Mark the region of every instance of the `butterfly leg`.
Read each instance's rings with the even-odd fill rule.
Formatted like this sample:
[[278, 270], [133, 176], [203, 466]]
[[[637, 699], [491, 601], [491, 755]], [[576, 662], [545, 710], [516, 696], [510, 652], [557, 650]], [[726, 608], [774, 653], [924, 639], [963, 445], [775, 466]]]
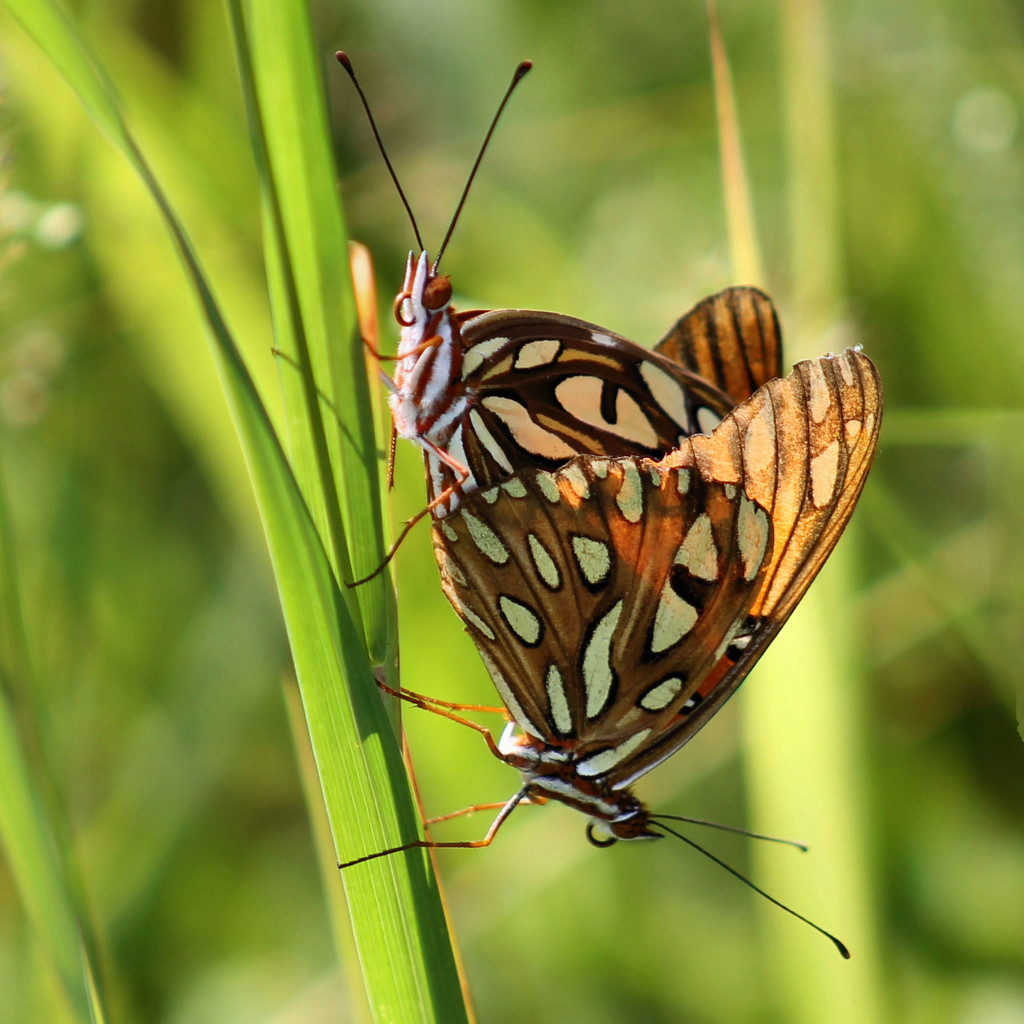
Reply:
[[435, 509], [445, 504], [460, 491], [471, 475], [469, 469], [455, 460], [446, 452], [424, 438], [418, 438], [419, 443], [443, 462], [457, 474], [458, 479], [428, 503], [428, 505], [406, 522], [384, 559], [369, 575], [346, 584], [350, 589], [370, 581], [382, 572], [394, 557], [406, 536], [419, 521]]
[[[463, 708], [459, 705], [452, 705], [405, 690], [396, 690], [378, 681], [378, 688], [396, 697], [404, 700], [423, 710], [428, 711], [475, 730], [483, 736], [491, 753], [501, 761], [508, 760], [501, 752], [490, 731], [484, 726], [456, 714], [450, 710], [445, 710], [446, 707]], [[504, 708], [482, 708], [478, 710], [499, 712], [508, 715]], [[474, 710], [473, 706], [465, 706], [466, 710]]]
[[478, 840], [454, 841], [417, 840], [338, 864], [339, 869], [344, 869], [373, 859], [416, 848], [428, 848], [432, 849], [447, 848], [475, 849], [489, 846], [502, 825], [518, 804], [529, 798], [528, 787], [525, 786], [503, 804], [484, 837]]
[[508, 717], [508, 712], [504, 706], [490, 706], [471, 704], [450, 702], [415, 692], [403, 687], [398, 691], [392, 690], [382, 684], [378, 683], [382, 688], [395, 695], [407, 700], [424, 703], [453, 710], [472, 711], [499, 714]]
[[[505, 801], [472, 805], [457, 811], [440, 816], [428, 819], [424, 822], [424, 826], [429, 826], [485, 810], [494, 810], [504, 807]], [[539, 806], [548, 802], [546, 798], [542, 796], [526, 797], [518, 803], [523, 806], [532, 805]]]

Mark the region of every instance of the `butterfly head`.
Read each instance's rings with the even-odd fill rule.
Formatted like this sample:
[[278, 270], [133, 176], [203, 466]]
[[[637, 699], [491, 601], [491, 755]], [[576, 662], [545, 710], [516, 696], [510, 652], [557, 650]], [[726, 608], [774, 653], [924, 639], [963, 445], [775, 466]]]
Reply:
[[417, 259], [411, 251], [408, 258], [404, 283], [394, 302], [394, 315], [399, 325], [404, 329], [425, 325], [428, 319], [451, 302], [452, 289], [449, 277], [438, 273], [436, 261], [432, 266], [426, 251], [422, 251]]

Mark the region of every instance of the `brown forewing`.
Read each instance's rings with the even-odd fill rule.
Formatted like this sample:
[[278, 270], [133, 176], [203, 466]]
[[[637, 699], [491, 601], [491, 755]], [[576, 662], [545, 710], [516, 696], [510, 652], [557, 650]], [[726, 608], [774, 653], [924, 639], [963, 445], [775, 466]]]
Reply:
[[[467, 497], [461, 512], [434, 526], [434, 541], [444, 589], [486, 659], [497, 669], [499, 691], [507, 685], [525, 715], [524, 728], [553, 745], [571, 746], [579, 756], [621, 741], [647, 727], [656, 735], [678, 716], [680, 707], [705, 677], [757, 595], [762, 563], [750, 567], [737, 550], [737, 518], [743, 499], [735, 488], [684, 470], [659, 471], [650, 460], [576, 458], [556, 474], [522, 471], [512, 485]], [[608, 658], [614, 679], [598, 714], [587, 714], [588, 689], [587, 650], [595, 629], [619, 606]], [[652, 632], [668, 587], [670, 607], [679, 590], [696, 612], [696, 620], [666, 649], [652, 650]], [[694, 578], [675, 558], [699, 516], [708, 515], [714, 553], [703, 550], [703, 575]], [[501, 608], [504, 597], [532, 610], [543, 626], [534, 644], [527, 644]], [[656, 713], [639, 707], [640, 696], [663, 680], [676, 674], [685, 682], [674, 700]], [[553, 664], [561, 676], [571, 716], [571, 728], [559, 729], [544, 685]], [[600, 562], [584, 571], [574, 545], [608, 553], [608, 573], [599, 579]], [[550, 560], [537, 556], [537, 544]]]

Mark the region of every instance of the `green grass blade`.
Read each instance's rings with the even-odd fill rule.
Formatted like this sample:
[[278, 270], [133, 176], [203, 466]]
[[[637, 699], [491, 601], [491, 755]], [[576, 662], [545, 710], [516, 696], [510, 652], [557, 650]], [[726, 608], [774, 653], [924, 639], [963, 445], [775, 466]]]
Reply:
[[51, 829], [19, 736], [8, 693], [19, 692], [30, 696], [33, 688], [22, 611], [10, 518], [4, 494], [0, 487], [0, 840], [27, 916], [60, 981], [64, 993], [76, 1017], [83, 1022], [89, 1018], [79, 961], [79, 935], [75, 902], [55, 845], [56, 841]]
[[[359, 339], [349, 272], [347, 239], [338, 199], [321, 78], [323, 55], [315, 52], [307, 5], [299, 0], [246, 2], [230, 0], [240, 67], [264, 194], [269, 244], [268, 275], [278, 331], [277, 345], [295, 359], [299, 373], [285, 363], [282, 375], [293, 452], [317, 452], [318, 465], [299, 477], [306, 494], [318, 494], [341, 578], [363, 578], [383, 561], [378, 459], [364, 356]], [[356, 590], [372, 658], [384, 661], [392, 613], [387, 577], [383, 575]], [[339, 502], [326, 460], [328, 451], [341, 481]], [[341, 546], [338, 516], [342, 515], [351, 550]], [[330, 407], [317, 396], [326, 395]]]
[[[6, 4], [69, 81], [92, 116], [141, 175], [163, 215], [206, 318], [213, 352], [249, 469], [268, 542], [335, 844], [346, 858], [398, 843], [417, 833], [418, 821], [408, 790], [399, 749], [374, 685], [361, 632], [336, 582], [331, 565], [287, 461], [187, 237], [126, 126], [114, 96], [65, 17], [50, 3], [10, 0]], [[371, 1009], [377, 1020], [457, 1021], [466, 1017], [443, 913], [422, 850], [402, 856], [373, 861], [349, 872], [344, 879]]]
[[89, 1005], [90, 1021], [94, 1024], [106, 1024], [108, 1018], [104, 1008], [97, 983], [95, 972], [86, 946], [83, 941], [80, 947], [82, 968]]

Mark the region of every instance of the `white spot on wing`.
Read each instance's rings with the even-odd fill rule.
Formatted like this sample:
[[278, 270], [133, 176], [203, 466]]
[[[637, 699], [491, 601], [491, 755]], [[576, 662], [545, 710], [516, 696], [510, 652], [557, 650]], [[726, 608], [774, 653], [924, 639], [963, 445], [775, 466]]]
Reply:
[[711, 434], [721, 421], [721, 417], [708, 407], [700, 407], [697, 412], [697, 419], [701, 432], [705, 434]]
[[737, 520], [737, 535], [739, 551], [744, 564], [744, 578], [748, 583], [755, 578], [760, 569], [765, 557], [769, 535], [768, 518], [766, 512], [744, 496], [741, 500]]
[[650, 728], [640, 730], [615, 747], [600, 752], [578, 763], [577, 768], [578, 774], [585, 777], [595, 777], [605, 774], [613, 768], [630, 757], [634, 752], [645, 744], [651, 732]]
[[815, 423], [821, 423], [825, 417], [831, 404], [831, 395], [825, 378], [821, 361], [812, 361], [807, 369], [809, 384], [809, 396], [808, 407], [812, 418]]
[[[464, 468], [468, 469], [468, 461], [465, 450], [462, 425], [454, 433], [448, 443], [447, 448], [448, 455], [454, 463]], [[449, 465], [449, 469], [459, 475], [453, 466]]]
[[854, 382], [854, 376], [850, 360], [845, 354], [837, 360], [843, 380], [846, 386], [852, 386]]
[[437, 552], [440, 570], [443, 577], [447, 577], [459, 585], [465, 587], [467, 583], [465, 576], [458, 565], [451, 557], [447, 550], [439, 548]]
[[544, 496], [553, 504], [559, 503], [562, 499], [562, 494], [554, 478], [551, 474], [545, 472], [541, 472], [536, 475], [536, 481], [538, 488]]
[[678, 676], [672, 676], [654, 685], [644, 693], [639, 702], [640, 707], [650, 712], [659, 712], [669, 706], [682, 691], [683, 685], [683, 679]]
[[479, 343], [470, 347], [463, 355], [462, 368], [463, 377], [469, 376], [479, 369], [483, 362], [498, 352], [501, 348], [509, 343], [509, 339], [505, 337], [496, 337]]
[[660, 446], [658, 436], [642, 407], [628, 392], [620, 389], [616, 401], [616, 424], [608, 428], [614, 433], [652, 449], [656, 449]]
[[611, 558], [607, 544], [599, 540], [581, 536], [574, 536], [571, 541], [573, 552], [580, 572], [585, 581], [591, 585], [596, 585], [602, 582], [606, 577], [610, 568]]
[[573, 463], [560, 471], [559, 476], [567, 482], [578, 497], [585, 499], [590, 497], [589, 483], [585, 475], [580, 467], [577, 463]]
[[464, 510], [462, 516], [471, 538], [478, 549], [495, 565], [503, 565], [508, 561], [510, 554], [507, 548], [497, 534], [482, 520]]
[[545, 686], [552, 718], [558, 732], [564, 736], [570, 735], [573, 730], [572, 717], [565, 690], [563, 677], [557, 666], [552, 663], [548, 668], [545, 680]]
[[652, 361], [644, 360], [639, 367], [641, 376], [658, 406], [679, 426], [683, 433], [689, 434], [691, 428], [686, 406], [685, 396], [682, 387], [669, 373]]
[[459, 535], [449, 523], [445, 520], [441, 520], [439, 523], [441, 529], [445, 536], [450, 542], [454, 543], [459, 540]]
[[557, 357], [560, 349], [560, 342], [555, 339], [539, 339], [524, 344], [519, 350], [514, 363], [515, 369], [527, 369], [552, 363]]
[[611, 647], [613, 636], [623, 609], [623, 600], [621, 599], [594, 624], [582, 653], [582, 671], [586, 696], [586, 714], [588, 719], [593, 719], [603, 710], [609, 698], [614, 680], [614, 674], [611, 662]]
[[677, 489], [680, 495], [684, 495], [688, 493], [691, 480], [690, 475], [690, 471], [686, 469], [679, 469], [677, 477]]
[[517, 445], [525, 451], [529, 453], [552, 459], [564, 459], [572, 457], [577, 451], [552, 432], [540, 426], [531, 418], [527, 409], [522, 403], [502, 396], [490, 396], [483, 399], [482, 404], [505, 424]]
[[743, 458], [749, 473], [760, 473], [776, 459], [776, 445], [773, 410], [770, 402], [765, 402], [761, 410], [748, 425], [744, 439]]
[[718, 575], [718, 553], [714, 541], [710, 518], [707, 513], [702, 513], [691, 526], [675, 557], [675, 563], [686, 567], [692, 575], [708, 581], [714, 581]]
[[624, 518], [631, 523], [638, 523], [643, 515], [643, 493], [641, 480], [637, 466], [634, 461], [624, 463], [624, 475], [618, 492], [616, 496], [616, 504]]
[[812, 500], [816, 507], [822, 507], [830, 501], [834, 491], [838, 469], [839, 449], [839, 441], [835, 440], [831, 443], [820, 453], [812, 458], [810, 463], [811, 485], [811, 492]]
[[485, 424], [480, 414], [476, 409], [471, 409], [470, 414], [470, 421], [477, 436], [484, 448], [504, 471], [509, 473], [513, 472], [513, 468], [505, 453]]
[[698, 618], [698, 610], [674, 592], [670, 581], [666, 581], [661, 594], [655, 616], [650, 645], [651, 653], [658, 654], [674, 646], [692, 629]]
[[496, 636], [487, 623], [475, 612], [464, 603], [459, 597], [449, 594], [449, 599], [455, 607], [462, 619], [473, 626], [488, 639], [494, 641]]
[[527, 492], [526, 488], [521, 479], [516, 478], [512, 478], [502, 482], [500, 486], [504, 490], [513, 498], [522, 498], [526, 496]]
[[535, 612], [519, 601], [504, 595], [499, 595], [499, 607], [506, 622], [512, 631], [527, 645], [534, 646], [539, 642], [542, 630], [542, 624]]
[[555, 397], [569, 415], [586, 424], [597, 427], [622, 438], [653, 449], [658, 447], [658, 438], [642, 408], [628, 393], [620, 389], [615, 400], [616, 423], [609, 423], [601, 413], [601, 402], [605, 384], [600, 378], [588, 375], [576, 375], [564, 379], [555, 387]]
[[557, 589], [561, 583], [559, 571], [553, 558], [538, 538], [530, 532], [527, 536], [533, 562], [538, 574], [546, 585], [552, 589]]

